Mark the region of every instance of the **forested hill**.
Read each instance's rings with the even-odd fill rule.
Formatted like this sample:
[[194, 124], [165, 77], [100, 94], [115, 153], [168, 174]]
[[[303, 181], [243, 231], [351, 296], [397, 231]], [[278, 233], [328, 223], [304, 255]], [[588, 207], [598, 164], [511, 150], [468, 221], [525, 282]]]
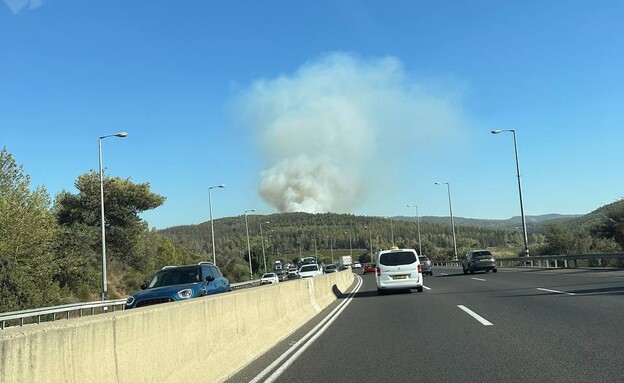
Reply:
[[[505, 220], [489, 219], [478, 219], [472, 218], [454, 217], [455, 226], [468, 226], [498, 229], [514, 229], [521, 225], [521, 216], [516, 216]], [[528, 226], [541, 227], [548, 223], [558, 220], [568, 221], [581, 217], [583, 215], [546, 214], [543, 215], [525, 216], [526, 222]], [[449, 224], [450, 220], [449, 216], [445, 217], [423, 216], [419, 218], [421, 222], [427, 222], [441, 224]], [[415, 221], [416, 217], [399, 216], [393, 218], [402, 220]]]
[[[280, 213], [268, 215], [247, 215], [251, 245], [253, 254], [261, 253], [260, 223], [265, 241], [265, 250], [277, 256], [307, 252], [321, 251], [325, 253], [331, 249], [370, 249], [372, 240], [373, 249], [388, 248], [394, 244], [401, 247], [418, 247], [418, 223], [408, 217], [398, 218], [389, 218], [328, 213], [319, 214], [297, 213]], [[490, 228], [456, 225], [457, 248], [468, 247], [514, 246], [522, 242], [522, 235], [517, 229]], [[246, 228], [244, 216], [222, 218], [214, 220], [215, 238], [217, 253], [226, 258], [233, 256], [247, 258]], [[195, 252], [211, 254], [211, 234], [210, 221], [197, 225], [178, 226], [158, 231], [176, 244]], [[437, 223], [427, 222], [421, 219], [420, 230], [423, 252], [436, 257], [444, 258], [452, 254], [453, 246], [451, 227], [448, 220]]]

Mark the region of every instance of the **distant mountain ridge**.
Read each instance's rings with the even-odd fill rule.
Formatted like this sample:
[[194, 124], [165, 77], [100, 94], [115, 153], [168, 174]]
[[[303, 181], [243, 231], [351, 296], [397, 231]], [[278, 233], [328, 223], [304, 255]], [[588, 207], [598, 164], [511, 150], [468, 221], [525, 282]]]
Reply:
[[[458, 217], [453, 217], [455, 225], [464, 226], [468, 226], [499, 229], [509, 229], [521, 225], [521, 216], [515, 216], [505, 220], [491, 219], [482, 219]], [[584, 216], [582, 215], [562, 214], [550, 213], [552, 214], [534, 215], [525, 216], [527, 225], [540, 225], [550, 221], [561, 220], [565, 221], [574, 219]], [[441, 224], [448, 224], [450, 220], [450, 216], [443, 217], [433, 216], [424, 216], [419, 218], [421, 222]], [[397, 216], [392, 218], [409, 221], [415, 221], [416, 217]]]

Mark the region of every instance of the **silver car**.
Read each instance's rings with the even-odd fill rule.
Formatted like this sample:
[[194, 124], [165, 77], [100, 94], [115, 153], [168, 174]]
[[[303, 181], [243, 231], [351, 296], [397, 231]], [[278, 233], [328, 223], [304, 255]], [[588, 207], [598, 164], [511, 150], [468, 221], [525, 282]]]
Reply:
[[430, 259], [426, 256], [422, 255], [419, 255], [419, 259], [421, 264], [422, 270], [422, 274], [425, 275], [433, 276], [432, 263]]

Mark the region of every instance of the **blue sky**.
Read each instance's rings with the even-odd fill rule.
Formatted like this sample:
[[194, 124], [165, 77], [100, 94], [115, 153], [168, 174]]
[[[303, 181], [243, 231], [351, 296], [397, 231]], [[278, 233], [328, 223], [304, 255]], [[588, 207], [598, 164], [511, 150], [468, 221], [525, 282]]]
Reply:
[[6, 147], [36, 186], [44, 185], [52, 196], [64, 189], [75, 192], [73, 185], [78, 176], [98, 167], [97, 138], [104, 135], [127, 130], [128, 138], [106, 138], [103, 143], [103, 161], [109, 175], [150, 183], [153, 191], [166, 197], [165, 205], [142, 215], [155, 228], [201, 223], [209, 219], [208, 187], [226, 183], [226, 189], [212, 191], [213, 217], [236, 216], [251, 208], [264, 215], [282, 210], [327, 211], [379, 216], [415, 215], [406, 205], [418, 204], [420, 215], [449, 215], [446, 188], [434, 185], [435, 181], [450, 182], [454, 216], [504, 219], [520, 214], [512, 134], [491, 135], [492, 129], [517, 129], [525, 214], [584, 214], [624, 196], [624, 178], [622, 173], [624, 122], [624, 4], [620, 1], [331, 1], [117, 1], [3, 0], [0, 4], [0, 147]]

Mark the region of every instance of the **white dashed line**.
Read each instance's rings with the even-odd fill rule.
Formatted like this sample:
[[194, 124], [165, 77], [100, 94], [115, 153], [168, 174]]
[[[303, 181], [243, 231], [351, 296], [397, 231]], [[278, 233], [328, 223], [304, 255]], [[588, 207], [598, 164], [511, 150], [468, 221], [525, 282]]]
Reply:
[[482, 317], [468, 308], [462, 305], [460, 305], [456, 306], [471, 316], [485, 326], [493, 326], [493, 324]]
[[537, 288], [537, 290], [553, 293], [569, 295], [573, 296], [577, 294], [574, 293], [571, 293], [555, 290], [548, 289], [542, 288]]
[[472, 277], [471, 279], [479, 281], [487, 281], [484, 279]]
[[427, 290], [431, 290], [431, 288], [423, 285], [423, 288]]

